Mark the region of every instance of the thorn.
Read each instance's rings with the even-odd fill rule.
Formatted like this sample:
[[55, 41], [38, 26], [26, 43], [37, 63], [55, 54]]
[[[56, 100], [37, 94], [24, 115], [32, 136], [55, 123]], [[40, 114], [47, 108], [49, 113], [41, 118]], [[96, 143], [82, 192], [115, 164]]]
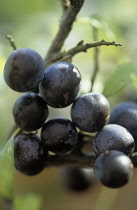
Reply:
[[79, 46], [83, 45], [84, 41], [85, 40], [80, 40], [82, 41], [78, 42], [77, 46]]

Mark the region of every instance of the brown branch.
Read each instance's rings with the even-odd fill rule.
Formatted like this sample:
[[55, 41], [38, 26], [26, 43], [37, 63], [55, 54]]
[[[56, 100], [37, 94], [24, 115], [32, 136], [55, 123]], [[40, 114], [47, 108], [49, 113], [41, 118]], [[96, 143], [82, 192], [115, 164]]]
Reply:
[[72, 57], [78, 53], [83, 52], [87, 52], [88, 49], [101, 46], [105, 45], [106, 46], [112, 46], [110, 45], [117, 46], [122, 46], [121, 44], [114, 41], [113, 42], [109, 42], [104, 40], [101, 40], [101, 41], [90, 43], [83, 44], [83, 42], [79, 42], [82, 44], [79, 44], [75, 47], [71, 49], [66, 52], [63, 52], [59, 53], [61, 52], [54, 54], [52, 54], [51, 57], [48, 58], [46, 64], [49, 65], [55, 62], [63, 61], [67, 61], [67, 60], [72, 58]]
[[82, 167], [86, 168], [93, 167], [94, 165], [94, 164], [96, 157], [94, 153], [90, 152], [89, 153], [81, 154], [82, 155], [78, 154], [80, 155], [67, 154], [59, 156], [60, 155], [49, 155], [49, 159], [48, 164], [49, 167], [62, 167], [66, 166], [73, 167]]
[[[61, 49], [64, 43], [64, 42], [66, 39], [71, 30], [73, 24], [80, 9], [80, 7], [76, 9], [76, 4], [75, 6], [71, 5], [70, 5], [68, 9], [66, 11], [61, 22], [59, 29], [49, 49], [45, 59], [45, 63], [47, 64], [50, 59], [50, 57], [51, 57], [56, 53], [60, 52]], [[84, 2], [84, 0], [80, 0], [80, 2]], [[83, 4], [79, 5], [82, 6], [82, 5]]]
[[6, 37], [9, 41], [11, 45], [11, 46], [13, 49], [14, 50], [18, 49], [17, 48], [17, 47], [13, 38], [11, 35], [7, 34]]
[[52, 167], [52, 166], [57, 167], [61, 167], [65, 166], [74, 167], [93, 167], [96, 159], [96, 155], [93, 151], [93, 146], [92, 142], [93, 140], [93, 136], [90, 134], [86, 132], [80, 131], [78, 135], [78, 143], [74, 149], [68, 154], [60, 155], [50, 155], [49, 153], [48, 164], [47, 166]]
[[71, 4], [76, 11], [79, 11], [81, 8], [83, 4], [84, 0], [69, 0]]
[[13, 200], [12, 199], [4, 198], [3, 199], [4, 210], [13, 210]]
[[[93, 168], [97, 157], [95, 153], [93, 152], [77, 153], [76, 154], [72, 152], [71, 154], [57, 155], [49, 155], [49, 159], [47, 165], [47, 167], [72, 167], [89, 168]], [[135, 152], [130, 158], [135, 168], [137, 168], [137, 152]]]

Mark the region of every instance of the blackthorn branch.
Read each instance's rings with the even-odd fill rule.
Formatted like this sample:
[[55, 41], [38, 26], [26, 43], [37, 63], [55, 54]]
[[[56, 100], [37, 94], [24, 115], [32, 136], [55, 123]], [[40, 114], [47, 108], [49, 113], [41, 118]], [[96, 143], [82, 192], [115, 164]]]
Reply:
[[47, 164], [48, 164], [49, 167], [62, 167], [67, 166], [72, 167], [87, 168], [91, 168], [95, 165], [94, 164], [96, 158], [95, 153], [94, 153], [90, 152], [92, 153], [81, 154], [83, 153], [79, 154], [73, 154], [73, 153], [61, 155], [62, 156], [56, 155], [49, 155], [49, 159]]
[[80, 9], [79, 7], [79, 10], [74, 9], [74, 8], [71, 4], [66, 11], [63, 17], [58, 31], [55, 37], [52, 42], [47, 54], [45, 58], [45, 62], [46, 64], [49, 63], [50, 57], [51, 57], [55, 54], [59, 52], [60, 52], [61, 49], [64, 43], [64, 42], [66, 39], [71, 30], [73, 23], [75, 20], [78, 13]]
[[71, 58], [78, 53], [83, 52], [87, 52], [88, 49], [101, 46], [113, 46], [111, 45], [116, 46], [122, 46], [121, 44], [114, 41], [110, 42], [103, 40], [99, 41], [98, 41], [91, 43], [87, 43], [85, 44], [82, 42], [73, 48], [65, 52], [62, 52], [56, 53], [50, 56], [48, 60], [46, 60], [46, 64], [47, 66], [51, 64], [52, 63], [62, 61], [66, 61], [66, 60]]

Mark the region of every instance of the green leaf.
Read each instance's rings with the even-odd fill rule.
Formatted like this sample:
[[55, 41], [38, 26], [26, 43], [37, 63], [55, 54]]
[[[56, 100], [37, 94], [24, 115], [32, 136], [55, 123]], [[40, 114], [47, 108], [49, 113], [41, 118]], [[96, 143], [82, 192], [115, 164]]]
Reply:
[[90, 24], [95, 27], [97, 28], [101, 28], [102, 27], [102, 23], [98, 20], [94, 18], [86, 17], [80, 17], [82, 18], [78, 18], [77, 21], [78, 22], [82, 23], [86, 23]]
[[133, 78], [133, 83], [132, 83], [135, 89], [137, 89], [137, 75], [134, 75]]
[[31, 210], [29, 209], [34, 210], [40, 210], [41, 208], [41, 204], [42, 202], [41, 197], [33, 194], [27, 194], [23, 195], [19, 195], [15, 196], [14, 205], [14, 210]]
[[11, 138], [0, 152], [0, 195], [5, 197], [6, 198], [13, 198], [13, 193], [14, 177], [14, 158], [13, 142], [13, 138]]
[[109, 97], [115, 94], [119, 91], [125, 87], [130, 83], [132, 82], [135, 76], [136, 74], [137, 76], [137, 69], [134, 65], [134, 64], [130, 62], [130, 63], [123, 64], [118, 67], [107, 80], [105, 83], [103, 93], [101, 93], [107, 97]]

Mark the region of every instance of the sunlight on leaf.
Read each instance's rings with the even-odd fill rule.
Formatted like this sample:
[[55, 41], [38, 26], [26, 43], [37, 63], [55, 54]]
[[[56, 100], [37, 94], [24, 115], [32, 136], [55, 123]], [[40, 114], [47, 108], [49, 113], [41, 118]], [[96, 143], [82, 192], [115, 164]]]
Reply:
[[15, 196], [14, 205], [14, 210], [40, 210], [42, 201], [40, 197], [41, 196], [39, 196], [32, 194], [26, 194], [23, 196], [24, 195], [19, 195]]
[[85, 17], [81, 17], [77, 19], [77, 22], [90, 24], [91, 26], [95, 27], [95, 28], [100, 30], [100, 32], [103, 32], [103, 36], [106, 35], [107, 37], [107, 38], [115, 40], [113, 39], [116, 39], [116, 37], [114, 33], [111, 28], [111, 26], [105, 21], [99, 19], [101, 18], [89, 17], [83, 16]]
[[133, 78], [133, 85], [136, 90], [137, 88], [137, 75], [134, 75]]
[[5, 197], [8, 198], [12, 198], [13, 196], [13, 192], [14, 176], [14, 163], [13, 154], [14, 156], [13, 147], [13, 138], [11, 138], [7, 143], [4, 148], [0, 151], [0, 195]]
[[78, 18], [77, 21], [77, 22], [84, 23], [88, 23], [97, 28], [101, 28], [102, 27], [102, 23], [98, 20], [94, 18], [86, 17], [80, 17], [82, 18]]
[[97, 201], [95, 205], [94, 210], [110, 210], [112, 209], [118, 195], [119, 191], [119, 189], [112, 189], [102, 186], [101, 187], [101, 188], [97, 198]]
[[4, 67], [6, 60], [4, 57], [0, 57], [0, 72], [3, 72]]
[[128, 85], [128, 84], [132, 82], [135, 75], [137, 75], [137, 68], [132, 64], [134, 63], [125, 63], [127, 64], [120, 65], [112, 74], [107, 80], [104, 85], [104, 89], [102, 94], [106, 96], [107, 97], [109, 97], [115, 94], [122, 89]]

